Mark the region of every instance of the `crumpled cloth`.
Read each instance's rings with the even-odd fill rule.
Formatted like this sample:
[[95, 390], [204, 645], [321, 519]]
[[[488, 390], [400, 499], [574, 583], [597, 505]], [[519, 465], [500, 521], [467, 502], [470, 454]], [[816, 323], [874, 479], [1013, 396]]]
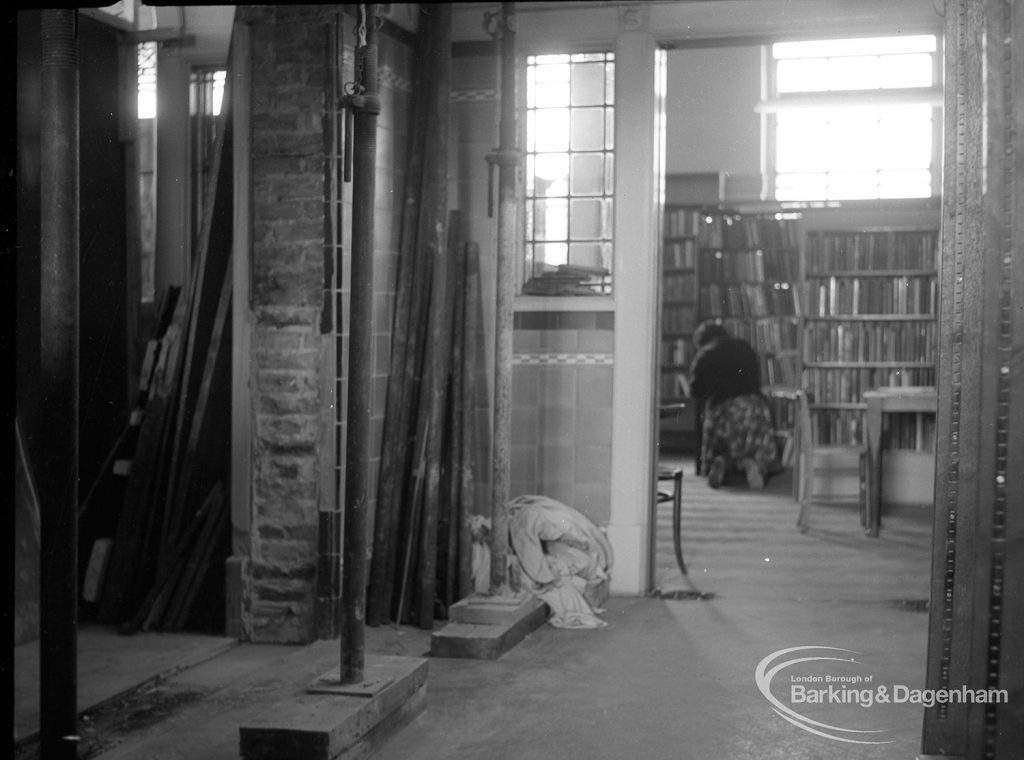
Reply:
[[608, 624], [596, 614], [604, 611], [592, 608], [583, 594], [588, 581], [607, 579], [613, 564], [612, 549], [604, 533], [584, 515], [570, 506], [542, 495], [523, 495], [509, 501], [509, 540], [518, 568], [521, 585], [548, 605], [552, 612], [549, 622], [558, 628], [600, 628]]

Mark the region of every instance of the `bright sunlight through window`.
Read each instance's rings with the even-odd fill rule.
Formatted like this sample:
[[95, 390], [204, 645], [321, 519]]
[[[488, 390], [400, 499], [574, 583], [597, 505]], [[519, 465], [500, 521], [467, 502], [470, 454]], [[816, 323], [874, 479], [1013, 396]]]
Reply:
[[614, 65], [611, 53], [530, 56], [527, 61], [526, 82], [526, 275], [529, 287], [558, 287], [562, 293], [566, 283], [558, 284], [553, 277], [556, 272], [596, 276], [581, 286], [601, 293], [607, 286], [607, 271], [611, 269], [613, 169], [613, 117]]
[[772, 86], [774, 99], [761, 106], [769, 113], [769, 155], [773, 157], [773, 188], [776, 201], [921, 198], [937, 195], [937, 113], [941, 101], [936, 36], [927, 35], [899, 37], [775, 43], [772, 47]]

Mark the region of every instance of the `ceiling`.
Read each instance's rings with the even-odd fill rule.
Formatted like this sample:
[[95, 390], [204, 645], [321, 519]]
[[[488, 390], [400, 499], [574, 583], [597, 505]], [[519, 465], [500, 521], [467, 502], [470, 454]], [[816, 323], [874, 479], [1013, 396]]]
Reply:
[[132, 34], [138, 41], [153, 40], [176, 43], [184, 56], [194, 63], [222, 63], [227, 59], [236, 5], [146, 6], [138, 0], [123, 0], [119, 4], [93, 9], [82, 9], [81, 12]]

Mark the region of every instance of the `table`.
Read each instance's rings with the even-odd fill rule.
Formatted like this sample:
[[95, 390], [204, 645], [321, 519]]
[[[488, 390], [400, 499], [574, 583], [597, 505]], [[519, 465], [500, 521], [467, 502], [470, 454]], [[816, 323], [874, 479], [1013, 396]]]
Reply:
[[909, 387], [886, 387], [864, 392], [863, 397], [867, 407], [866, 412], [865, 429], [868, 450], [867, 479], [866, 530], [870, 536], [877, 536], [880, 528], [882, 478], [882, 436], [883, 418], [886, 414], [902, 412], [914, 412], [935, 413], [937, 409], [937, 393], [935, 387], [925, 386], [913, 386]]

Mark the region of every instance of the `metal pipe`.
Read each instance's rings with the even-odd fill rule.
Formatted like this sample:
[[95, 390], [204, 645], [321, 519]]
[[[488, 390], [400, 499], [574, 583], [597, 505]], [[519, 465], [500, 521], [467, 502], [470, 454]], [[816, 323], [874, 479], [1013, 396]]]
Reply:
[[41, 201], [40, 428], [42, 469], [39, 485], [41, 520], [40, 744], [42, 757], [50, 760], [77, 757], [77, 546], [79, 287], [79, 63], [76, 10], [42, 10], [40, 178]]
[[511, 427], [511, 383], [513, 340], [513, 311], [517, 233], [516, 168], [522, 160], [516, 146], [515, 119], [515, 27], [514, 2], [503, 2], [501, 8], [501, 93], [498, 150], [487, 157], [488, 161], [498, 166], [498, 231], [493, 430], [492, 471], [492, 519], [491, 594], [500, 594], [507, 588], [508, 522], [507, 505], [510, 495]]
[[346, 473], [343, 560], [340, 681], [345, 685], [363, 680], [367, 562], [366, 557], [369, 491], [369, 455], [371, 440], [372, 391], [372, 336], [374, 219], [377, 117], [381, 109], [378, 93], [377, 5], [369, 4], [360, 8], [359, 38], [366, 43], [356, 50], [357, 92], [347, 100], [354, 113], [352, 245], [351, 255]]

